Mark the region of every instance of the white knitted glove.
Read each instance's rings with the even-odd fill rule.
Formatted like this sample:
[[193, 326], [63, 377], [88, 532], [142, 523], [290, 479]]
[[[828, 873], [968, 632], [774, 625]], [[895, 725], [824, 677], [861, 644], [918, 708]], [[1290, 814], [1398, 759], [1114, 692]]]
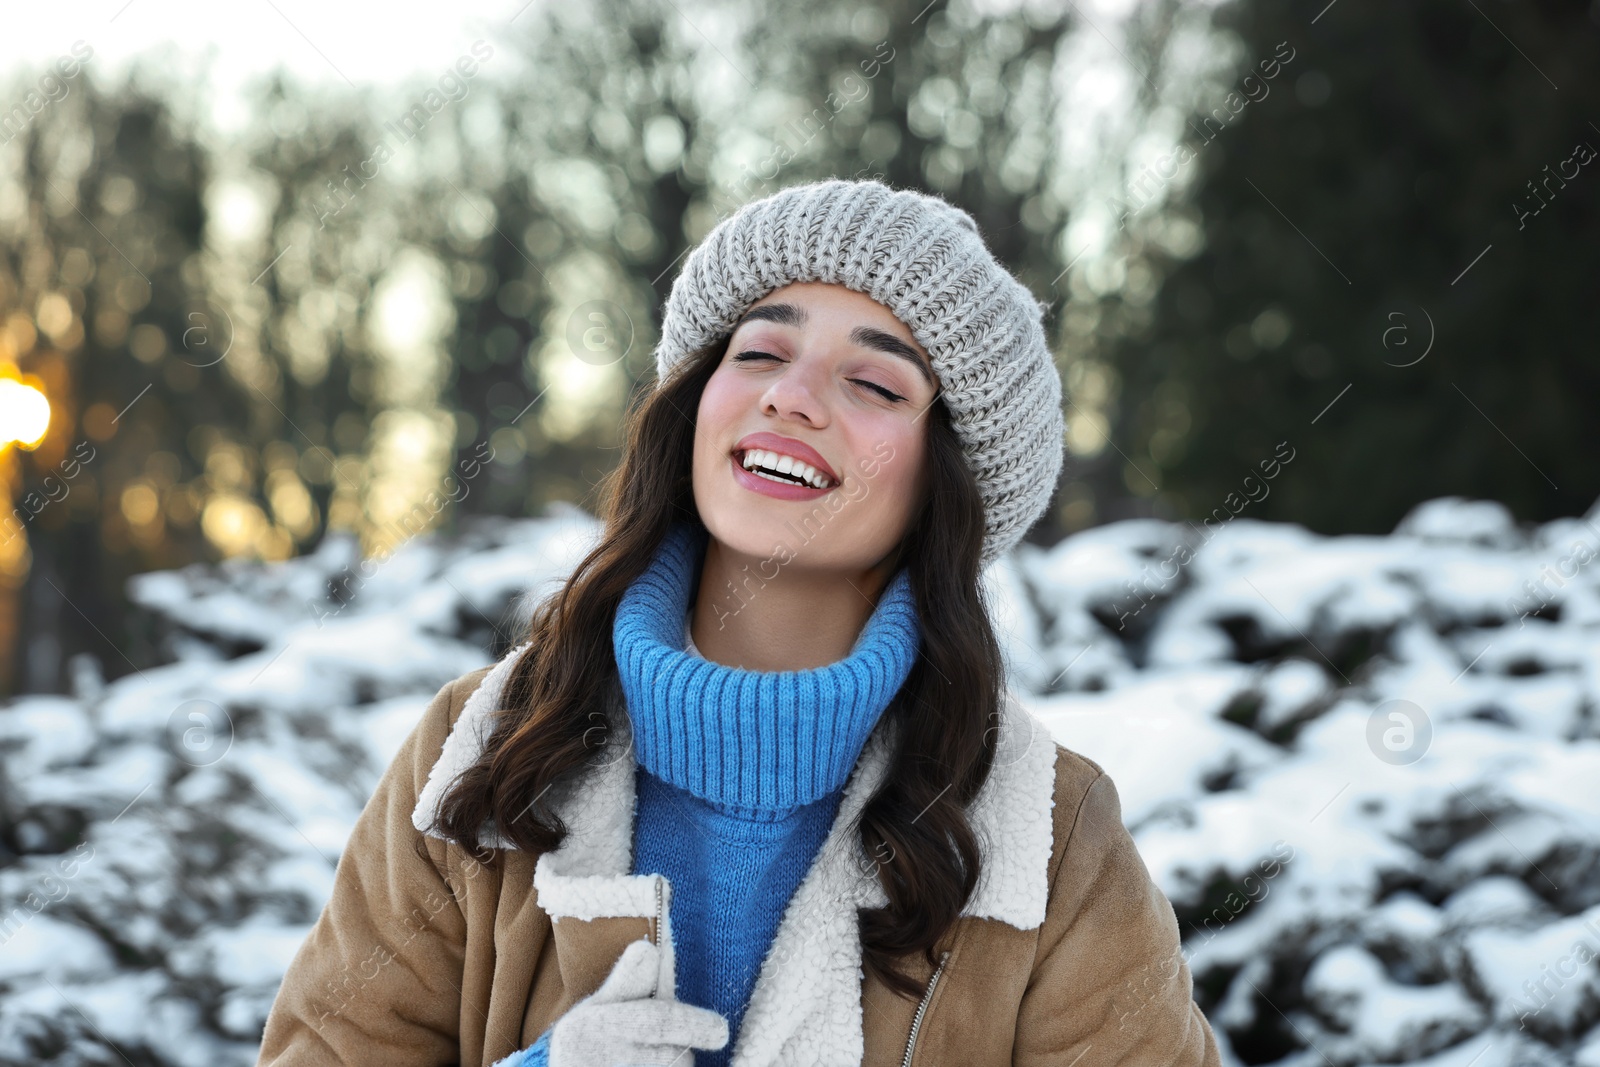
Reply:
[[658, 984], [659, 949], [646, 938], [629, 944], [602, 985], [594, 993], [573, 1005], [550, 1029], [549, 1067], [621, 1067], [625, 1065], [693, 1067], [693, 1048], [712, 1050], [723, 1049], [729, 1038], [728, 1022], [720, 1013], [676, 1000], [673, 996], [651, 996]]

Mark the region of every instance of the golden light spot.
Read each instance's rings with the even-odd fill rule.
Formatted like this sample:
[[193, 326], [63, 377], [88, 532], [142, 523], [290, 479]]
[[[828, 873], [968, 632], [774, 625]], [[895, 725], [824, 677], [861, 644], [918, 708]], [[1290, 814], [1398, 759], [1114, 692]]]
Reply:
[[72, 324], [74, 315], [71, 306], [66, 297], [62, 293], [50, 292], [41, 296], [35, 316], [41, 330], [53, 338], [58, 337], [66, 333]]
[[24, 577], [32, 567], [32, 553], [26, 529], [18, 527], [14, 530], [5, 529], [4, 524], [0, 522], [0, 530], [4, 530], [5, 536], [0, 537], [0, 576], [16, 581]]
[[275, 519], [298, 539], [305, 539], [314, 532], [317, 514], [316, 505], [307, 489], [291, 469], [277, 469], [268, 476], [266, 483], [266, 491]]
[[1073, 414], [1068, 420], [1067, 445], [1076, 456], [1085, 457], [1096, 455], [1104, 448], [1109, 436], [1109, 426], [1105, 417], [1097, 412], [1089, 411], [1081, 411]]
[[211, 447], [206, 456], [206, 477], [215, 489], [225, 492], [241, 488], [246, 482], [246, 467], [239, 447], [226, 441]]
[[0, 446], [16, 443], [30, 449], [38, 445], [43, 439], [49, 427], [51, 416], [50, 405], [43, 391], [32, 384], [12, 378], [0, 379]]
[[142, 324], [133, 328], [129, 336], [129, 348], [135, 358], [144, 363], [154, 363], [166, 354], [168, 344], [166, 335], [160, 327], [152, 324]]
[[290, 532], [282, 527], [274, 525], [265, 528], [257, 540], [255, 547], [256, 551], [262, 559], [270, 561], [285, 561], [294, 555], [294, 540]]
[[37, 341], [37, 331], [32, 321], [24, 312], [14, 311], [8, 316], [3, 327], [9, 339], [9, 347], [13, 355], [22, 355], [28, 353]]
[[253, 501], [234, 493], [221, 493], [214, 496], [206, 503], [201, 516], [201, 528], [206, 537], [227, 556], [238, 556], [254, 550], [270, 526], [266, 516]]
[[131, 526], [142, 526], [155, 522], [160, 512], [161, 506], [159, 496], [151, 485], [143, 481], [136, 481], [125, 487], [121, 495], [120, 505], [123, 514]]

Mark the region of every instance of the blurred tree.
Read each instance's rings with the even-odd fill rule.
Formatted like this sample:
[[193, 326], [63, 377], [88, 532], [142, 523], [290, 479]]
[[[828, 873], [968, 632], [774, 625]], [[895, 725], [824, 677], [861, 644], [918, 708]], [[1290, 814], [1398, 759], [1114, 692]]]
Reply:
[[[685, 246], [681, 224], [698, 184], [686, 139], [700, 122], [687, 82], [694, 56], [665, 25], [678, 17], [670, 8], [621, 0], [606, 0], [590, 7], [530, 10], [512, 48], [526, 69], [540, 71], [539, 80], [501, 82], [495, 100], [505, 135], [490, 159], [456, 123], [473, 186], [482, 188], [482, 206], [441, 180], [427, 200], [444, 205], [433, 220], [435, 244], [454, 259], [456, 330], [447, 343], [454, 356], [455, 403], [473, 432], [458, 433], [456, 467], [468, 471], [486, 443], [495, 456], [485, 492], [472, 491], [458, 511], [464, 514], [541, 514], [549, 501], [564, 500], [595, 508], [590, 491], [616, 459], [621, 415], [634, 381], [653, 368], [651, 315]], [[458, 231], [480, 214], [492, 222], [463, 240]]]
[[[370, 427], [386, 404], [378, 384], [390, 373], [373, 345], [372, 306], [378, 281], [403, 249], [394, 220], [405, 215], [409, 202], [404, 193], [377, 181], [370, 191], [355, 171], [371, 156], [371, 124], [361, 110], [334, 107], [281, 76], [273, 79], [254, 104], [263, 120], [241, 135], [214, 176], [209, 199], [217, 215], [208, 233], [210, 256], [205, 279], [211, 301], [234, 315], [230, 371], [244, 382], [255, 403], [257, 442], [275, 442], [271, 484], [265, 488], [279, 523], [292, 531], [297, 548], [314, 547], [331, 528], [369, 537]], [[230, 546], [227, 555], [249, 550]]]
[[[88, 79], [12, 141], [14, 197], [0, 246], [0, 356], [43, 381], [52, 412], [49, 433], [31, 452], [11, 450], [8, 497], [26, 515], [0, 557], [16, 593], [7, 618], [16, 628], [16, 654], [2, 684], [10, 691], [57, 691], [71, 681], [70, 658], [88, 652], [111, 677], [172, 656], [126, 627], [125, 579], [131, 574], [238, 555], [281, 560], [316, 545], [330, 528], [387, 546], [433, 521], [433, 514], [406, 530], [393, 520], [413, 499], [384, 482], [369, 430], [387, 413], [419, 406], [387, 384], [411, 382], [377, 351], [375, 289], [407, 249], [394, 223], [413, 203], [404, 186], [377, 188], [341, 219], [348, 229], [322, 228], [308, 189], [324, 194], [339, 162], [369, 142], [357, 112], [311, 105], [303, 89], [278, 81], [262, 93], [263, 124], [220, 152], [173, 110], [173, 88], [138, 69], [120, 86], [104, 87]], [[260, 637], [243, 628], [239, 651], [259, 648]], [[437, 393], [422, 391], [423, 408], [437, 408]]]
[[[505, 421], [531, 393], [532, 410], [494, 438], [509, 441], [530, 512], [554, 497], [582, 499], [604, 470], [593, 449], [617, 445], [617, 424], [627, 393], [651, 375], [655, 322], [685, 251], [740, 205], [794, 183], [831, 176], [869, 177], [938, 193], [973, 212], [995, 252], [1046, 302], [1060, 273], [1058, 234], [1068, 210], [1051, 178], [1057, 131], [1050, 72], [1069, 21], [1035, 9], [984, 17], [968, 7], [897, 2], [868, 8], [842, 3], [766, 9], [730, 19], [716, 42], [701, 40], [678, 13], [655, 5], [609, 0], [593, 10], [549, 9], [526, 36], [526, 65], [545, 76], [505, 98], [513, 166], [505, 188], [490, 194], [501, 231], [483, 238], [490, 258], [486, 279], [462, 264], [459, 276], [474, 279], [456, 298], [457, 399], [460, 407]], [[582, 433], [560, 432], [562, 374], [591, 378], [593, 367], [618, 368], [607, 396]], [[1161, 49], [1171, 3], [1147, 13], [1144, 40]], [[462, 510], [504, 511], [508, 500], [484, 493]], [[1054, 541], [1061, 529], [1052, 514], [1034, 533], [1035, 540]], [[430, 202], [452, 204], [458, 193], [440, 188]], [[504, 357], [531, 345], [529, 361], [520, 365]]]
[[204, 154], [161, 103], [133, 86], [107, 94], [82, 78], [77, 92], [54, 104], [12, 143], [19, 165], [13, 208], [0, 224], [0, 320], [6, 324], [3, 358], [43, 380], [50, 409], [49, 430], [37, 447], [3, 457], [14, 469], [9, 505], [29, 514], [8, 533], [4, 568], [15, 598], [7, 610], [18, 638], [0, 681], [6, 691], [56, 691], [71, 655], [89, 650], [115, 675], [151, 659], [138, 634], [126, 631], [122, 584], [129, 574], [179, 565], [208, 554], [200, 526], [216, 481], [227, 480], [235, 523], [257, 508], [253, 456], [239, 451], [221, 463], [211, 439], [218, 427], [244, 423], [249, 406], [238, 384], [208, 368], [206, 332], [215, 330], [198, 284]]
[[[1591, 290], [1600, 267], [1600, 165], [1582, 162], [1600, 146], [1600, 39], [1592, 6], [1550, 3], [1480, 7], [1432, 0], [1417, 5], [1284, 5], [1244, 0], [1219, 9], [1219, 22], [1243, 42], [1234, 98], [1203, 99], [1188, 124], [1205, 247], [1190, 258], [1147, 251], [1162, 284], [1142, 322], [1109, 335], [1104, 346], [1119, 383], [1113, 435], [1129, 463], [1105, 464], [1095, 489], [1103, 497], [1125, 488], [1189, 518], [1246, 516], [1299, 521], [1323, 532], [1385, 532], [1419, 500], [1450, 494], [1502, 500], [1525, 521], [1583, 512], [1600, 494], [1600, 475], [1582, 444], [1600, 399], [1600, 365], [1593, 359]], [[1294, 458], [1270, 484], [1260, 477], [1282, 441]], [[1096, 307], [1103, 321], [1136, 309], [1115, 293]], [[1274, 81], [1262, 78], [1274, 56], [1283, 62]], [[1146, 233], [1136, 210], [1128, 232]]]

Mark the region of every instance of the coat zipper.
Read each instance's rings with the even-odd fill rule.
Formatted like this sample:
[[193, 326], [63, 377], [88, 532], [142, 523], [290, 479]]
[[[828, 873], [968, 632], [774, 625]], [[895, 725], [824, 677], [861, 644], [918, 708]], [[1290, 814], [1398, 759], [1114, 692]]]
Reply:
[[947, 950], [942, 953], [938, 967], [933, 974], [920, 1004], [914, 1017], [901, 1067], [909, 1067], [919, 1029], [926, 1009], [950, 952]]
[[[657, 874], [656, 883], [656, 889], [657, 905], [655, 925], [652, 931], [651, 942], [660, 948], [660, 930], [662, 921], [663, 905], [663, 898], [662, 877]], [[651, 991], [651, 998], [655, 998], [659, 990], [659, 982], [656, 987]]]
[[662, 878], [658, 875], [656, 881], [656, 889], [657, 905], [655, 926], [652, 932], [652, 943], [660, 947], [660, 929], [662, 921], [663, 905], [663, 897]]

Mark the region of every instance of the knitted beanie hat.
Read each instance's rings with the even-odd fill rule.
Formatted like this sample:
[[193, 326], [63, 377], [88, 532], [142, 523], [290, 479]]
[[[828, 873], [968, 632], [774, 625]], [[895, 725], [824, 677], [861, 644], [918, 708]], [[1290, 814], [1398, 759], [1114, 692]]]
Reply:
[[890, 310], [929, 354], [942, 397], [980, 491], [987, 521], [981, 563], [986, 566], [1014, 546], [1047, 508], [1063, 463], [1062, 385], [1042, 328], [1043, 305], [991, 255], [970, 214], [937, 197], [889, 187], [878, 181], [829, 180], [792, 186], [749, 204], [718, 224], [688, 256], [670, 291], [655, 357], [659, 383], [694, 352], [730, 333], [751, 304], [787, 283], [815, 281], [835, 283], [868, 296]]

